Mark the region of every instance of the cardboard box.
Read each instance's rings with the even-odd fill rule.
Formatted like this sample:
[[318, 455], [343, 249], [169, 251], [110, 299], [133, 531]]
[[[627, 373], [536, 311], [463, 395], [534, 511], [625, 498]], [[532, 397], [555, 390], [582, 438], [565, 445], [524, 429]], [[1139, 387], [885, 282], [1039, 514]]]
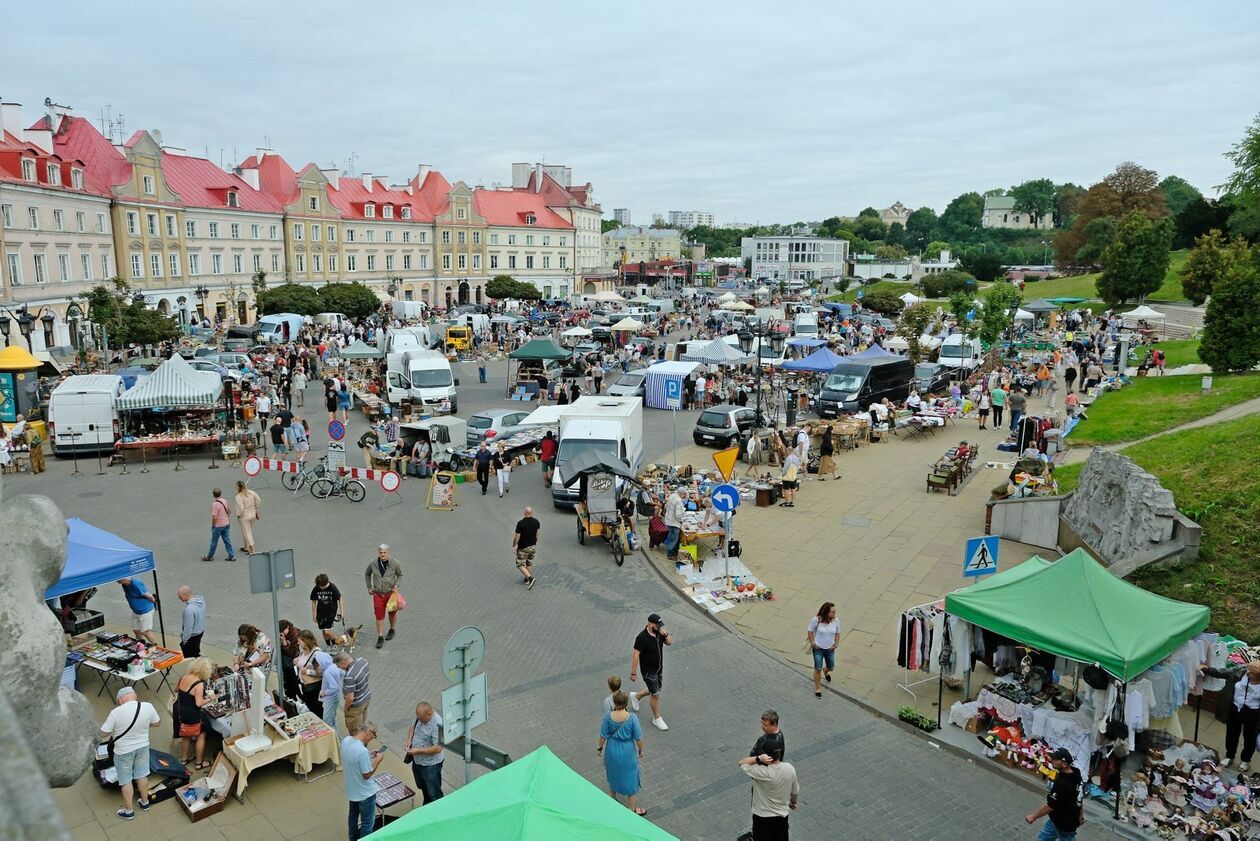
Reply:
[[[183, 809], [190, 818], [191, 822], [195, 823], [205, 818], [221, 812], [234, 791], [237, 774], [236, 769], [222, 752], [216, 758], [207, 776], [187, 785], [179, 787], [176, 791], [176, 795]], [[190, 804], [185, 793], [189, 791], [205, 791], [205, 780], [225, 770], [227, 774], [227, 786], [207, 802], [197, 801], [196, 807]]]
[[991, 724], [991, 720], [989, 716], [976, 715], [967, 720], [965, 727], [966, 732], [978, 734], [987, 732]]

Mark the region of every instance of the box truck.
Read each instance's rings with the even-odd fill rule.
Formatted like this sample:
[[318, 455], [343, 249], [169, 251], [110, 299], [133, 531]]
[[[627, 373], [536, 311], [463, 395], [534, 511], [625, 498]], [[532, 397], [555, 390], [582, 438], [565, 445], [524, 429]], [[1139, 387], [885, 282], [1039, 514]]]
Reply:
[[575, 484], [570, 489], [564, 486], [567, 465], [578, 453], [593, 451], [624, 461], [633, 473], [637, 474], [643, 462], [643, 404], [640, 398], [618, 398], [593, 395], [580, 397], [574, 403], [558, 407], [558, 450], [551, 491], [554, 505], [558, 508], [573, 508], [578, 501], [579, 485]]
[[115, 401], [125, 390], [121, 375], [72, 375], [56, 387], [49, 397], [47, 430], [54, 455], [60, 456], [78, 452], [112, 452], [121, 434], [121, 423], [119, 414], [115, 407]]
[[408, 399], [425, 413], [436, 414], [449, 402], [449, 412], [455, 415], [458, 411], [458, 401], [456, 391], [459, 381], [454, 377], [449, 360], [441, 352], [421, 349], [411, 349], [387, 354], [387, 367], [386, 382], [389, 402], [396, 405]]

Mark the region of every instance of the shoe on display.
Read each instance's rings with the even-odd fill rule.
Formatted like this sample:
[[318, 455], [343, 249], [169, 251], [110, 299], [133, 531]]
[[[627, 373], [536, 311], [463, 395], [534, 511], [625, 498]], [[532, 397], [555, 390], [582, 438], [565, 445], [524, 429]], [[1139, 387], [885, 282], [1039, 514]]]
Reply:
[[636, 712], [640, 710], [640, 701], [637, 693], [632, 693], [630, 696], [630, 701], [632, 710]]
[[395, 636], [395, 630], [392, 626], [388, 631], [385, 637], [386, 640], [392, 640]]
[[659, 717], [652, 720], [653, 727], [654, 726], [661, 731], [665, 731], [669, 729], [663, 718]]
[[385, 640], [384, 636], [378, 636], [375, 648], [379, 649], [383, 648]]

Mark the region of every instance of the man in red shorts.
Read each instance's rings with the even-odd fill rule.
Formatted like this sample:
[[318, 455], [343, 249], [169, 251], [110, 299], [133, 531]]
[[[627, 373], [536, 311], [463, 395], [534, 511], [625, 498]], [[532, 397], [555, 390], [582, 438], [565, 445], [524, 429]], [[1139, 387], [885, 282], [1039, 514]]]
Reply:
[[[365, 580], [368, 591], [372, 598], [377, 634], [376, 648], [382, 648], [386, 639], [394, 639], [397, 619], [397, 610], [387, 611], [388, 602], [391, 596], [398, 591], [398, 585], [402, 575], [402, 569], [396, 560], [392, 559], [389, 546], [384, 544], [379, 546], [377, 559], [369, 564], [365, 572]], [[389, 622], [388, 635], [384, 631], [384, 621], [388, 612]]]

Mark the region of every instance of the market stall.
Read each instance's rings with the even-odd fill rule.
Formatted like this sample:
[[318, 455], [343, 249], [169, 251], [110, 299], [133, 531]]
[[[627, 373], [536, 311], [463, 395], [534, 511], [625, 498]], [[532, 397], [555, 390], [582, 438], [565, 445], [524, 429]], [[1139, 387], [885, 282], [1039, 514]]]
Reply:
[[682, 357], [682, 362], [694, 362], [706, 365], [725, 366], [731, 366], [749, 364], [753, 360], [753, 356], [745, 353], [722, 339], [718, 338], [696, 350], [686, 353]]
[[509, 364], [507, 383], [507, 397], [517, 399], [517, 390], [522, 388], [532, 398], [537, 396], [538, 387], [534, 377], [544, 374], [546, 361], [560, 361], [568, 359], [572, 352], [561, 347], [549, 338], [535, 338], [508, 354]]
[[684, 379], [699, 367], [699, 363], [678, 361], [679, 362], [658, 362], [645, 369], [645, 394], [644, 405], [651, 408], [662, 409], [668, 408], [666, 402], [666, 381], [677, 381], [681, 385]]
[[[176, 354], [162, 364], [149, 376], [142, 379], [117, 398], [115, 405], [120, 412], [126, 412], [123, 435], [116, 446], [119, 450], [139, 449], [147, 461], [147, 450], [212, 445], [222, 439], [226, 420], [217, 416], [224, 383], [217, 373], [194, 370], [180, 355]], [[149, 413], [137, 418], [130, 413], [145, 411]]]

